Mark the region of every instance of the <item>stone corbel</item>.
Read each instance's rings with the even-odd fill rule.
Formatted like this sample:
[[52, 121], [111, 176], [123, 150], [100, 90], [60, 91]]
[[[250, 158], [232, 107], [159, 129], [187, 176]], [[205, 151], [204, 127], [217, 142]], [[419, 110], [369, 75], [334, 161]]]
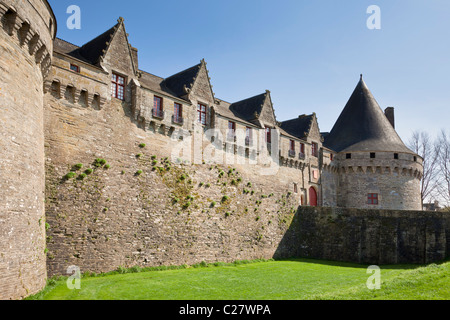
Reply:
[[43, 45], [36, 51], [35, 55], [35, 58], [36, 64], [41, 64], [48, 53], [46, 48], [45, 45]]
[[20, 16], [16, 15], [15, 19], [12, 23], [11, 28], [11, 35], [15, 37], [20, 40], [20, 37], [18, 32], [22, 26], [22, 25], [24, 21]]
[[28, 20], [25, 20], [19, 30], [19, 36], [20, 44], [21, 46], [28, 45], [28, 44], [31, 39], [33, 35], [33, 33], [30, 24]]
[[99, 108], [102, 109], [103, 109], [103, 108], [107, 101], [107, 98], [105, 97], [99, 96]]
[[65, 99], [66, 92], [68, 88], [68, 86], [67, 85], [63, 85], [61, 82], [60, 87], [60, 97], [61, 99]]
[[16, 12], [14, 8], [10, 8], [10, 10], [14, 13], [10, 14], [6, 15], [6, 14], [8, 10], [5, 10], [5, 11], [2, 18], [3, 26], [5, 30], [8, 34], [9, 36], [13, 36], [16, 30], [16, 26], [18, 18], [17, 12]]
[[44, 88], [44, 94], [50, 92], [53, 81], [53, 79], [48, 79], [44, 81], [44, 85], [43, 90]]
[[29, 50], [29, 54], [33, 56], [43, 45], [43, 44], [38, 33], [36, 32], [31, 38], [32, 39], [28, 42]]
[[0, 3], [0, 21], [1, 19], [6, 12], [7, 11], [7, 7], [2, 3]]
[[77, 88], [74, 88], [74, 103], [79, 103], [80, 101], [81, 94], [82, 90]]

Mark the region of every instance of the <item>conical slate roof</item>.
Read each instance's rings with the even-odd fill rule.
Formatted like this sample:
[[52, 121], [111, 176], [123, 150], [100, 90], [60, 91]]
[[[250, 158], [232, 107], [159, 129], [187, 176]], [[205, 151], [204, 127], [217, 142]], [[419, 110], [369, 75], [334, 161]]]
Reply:
[[326, 138], [325, 142], [325, 146], [337, 152], [375, 151], [414, 153], [407, 148], [385, 115], [365, 83], [361, 76], [360, 80], [348, 102], [330, 133]]

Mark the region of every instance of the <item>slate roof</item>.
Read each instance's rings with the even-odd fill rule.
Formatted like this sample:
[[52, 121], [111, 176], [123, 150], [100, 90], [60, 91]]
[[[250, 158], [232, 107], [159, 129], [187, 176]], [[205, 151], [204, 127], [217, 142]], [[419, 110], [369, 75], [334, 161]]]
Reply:
[[117, 24], [116, 25], [99, 36], [80, 47], [58, 38], [54, 39], [54, 50], [61, 53], [66, 54], [80, 60], [93, 65], [98, 66], [100, 61], [100, 57], [104, 55], [103, 50], [107, 49], [108, 45], [107, 43], [111, 41], [111, 38], [116, 30]]
[[341, 114], [332, 130], [326, 138], [324, 145], [329, 148], [337, 152], [364, 151], [374, 151], [397, 152], [414, 153], [407, 148], [385, 115], [365, 83], [362, 76], [347, 104]]
[[176, 96], [180, 97], [186, 95], [185, 87], [191, 89], [194, 82], [197, 77], [201, 67], [201, 63], [178, 73], [165, 79], [162, 84], [164, 86], [173, 92]]
[[261, 114], [262, 109], [266, 98], [266, 93], [265, 93], [237, 102], [230, 105], [230, 111], [236, 116], [247, 121], [254, 121], [256, 118], [255, 113]]
[[164, 78], [160, 77], [157, 76], [141, 70], [139, 70], [141, 74], [141, 76], [138, 80], [140, 83], [142, 87], [149, 89], [158, 93], [159, 93], [171, 96], [175, 98], [179, 98], [177, 95], [163, 84]]
[[219, 99], [215, 99], [220, 103], [214, 106], [216, 113], [224, 117], [228, 118], [237, 122], [239, 122], [252, 127], [260, 127], [260, 125], [246, 120], [242, 118], [231, 110], [230, 109], [231, 103]]
[[100, 57], [104, 55], [103, 50], [107, 50], [108, 44], [111, 40], [117, 28], [118, 24], [116, 25], [97, 37], [82, 46], [79, 50], [79, 54], [96, 66], [100, 61]]
[[302, 115], [295, 119], [290, 120], [282, 122], [281, 123], [281, 128], [288, 133], [292, 135], [301, 139], [306, 139], [313, 120], [314, 118], [314, 114], [310, 115]]

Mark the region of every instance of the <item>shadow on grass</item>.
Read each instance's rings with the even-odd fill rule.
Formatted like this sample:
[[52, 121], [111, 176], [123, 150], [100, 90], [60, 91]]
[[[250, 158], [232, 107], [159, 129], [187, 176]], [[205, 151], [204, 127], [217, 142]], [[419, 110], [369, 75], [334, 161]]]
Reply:
[[[324, 260], [308, 258], [281, 258], [277, 259], [274, 259], [274, 261], [281, 262], [296, 262], [314, 264], [329, 266], [341, 267], [348, 268], [357, 268], [366, 269], [371, 265], [367, 264], [362, 264], [347, 262], [336, 261]], [[407, 270], [416, 269], [421, 267], [428, 266], [423, 264], [402, 264], [394, 265], [391, 264], [387, 265], [379, 265], [380, 268], [384, 269], [403, 270]], [[450, 261], [450, 260], [445, 260], [435, 264], [442, 264]]]

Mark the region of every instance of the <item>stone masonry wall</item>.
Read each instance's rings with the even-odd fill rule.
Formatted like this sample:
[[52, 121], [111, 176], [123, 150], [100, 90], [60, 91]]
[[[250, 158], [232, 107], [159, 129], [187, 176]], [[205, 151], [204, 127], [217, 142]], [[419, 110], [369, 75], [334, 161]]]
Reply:
[[43, 289], [46, 282], [45, 235], [44, 188], [45, 183], [44, 174], [43, 86], [43, 78], [48, 71], [50, 58], [48, 53], [52, 51], [52, 32], [57, 24], [48, 8], [46, 1], [37, 0], [23, 1], [0, 1], [0, 151], [0, 299], [19, 299]]
[[440, 261], [449, 257], [449, 247], [450, 215], [445, 213], [433, 213], [418, 211], [402, 211], [334, 208], [319, 208], [301, 207], [290, 229], [296, 231], [288, 231], [287, 236], [294, 232], [297, 236], [297, 248], [291, 252], [296, 256], [338, 261], [344, 261], [368, 264], [400, 264], [413, 263], [422, 264]]
[[[46, 213], [50, 228], [47, 233], [47, 262], [49, 275], [65, 274], [70, 265], [80, 266], [82, 271], [106, 272], [118, 267], [191, 264], [203, 261], [211, 262], [273, 257], [300, 203], [300, 195], [292, 192], [293, 183], [301, 178], [300, 170], [282, 167], [273, 175], [261, 176], [259, 166], [201, 164], [190, 166], [178, 163], [176, 158], [171, 157], [171, 149], [178, 144], [161, 133], [153, 134], [138, 127], [127, 104], [114, 99], [101, 110], [89, 109], [73, 104], [66, 103], [47, 94], [45, 98], [46, 172]], [[83, 164], [83, 168], [76, 170], [76, 177], [67, 180], [63, 179], [75, 164]], [[93, 163], [96, 158], [106, 159], [108, 166], [96, 167]], [[81, 174], [90, 168], [95, 170], [82, 179]], [[146, 144], [145, 148], [138, 147], [142, 143]]]

